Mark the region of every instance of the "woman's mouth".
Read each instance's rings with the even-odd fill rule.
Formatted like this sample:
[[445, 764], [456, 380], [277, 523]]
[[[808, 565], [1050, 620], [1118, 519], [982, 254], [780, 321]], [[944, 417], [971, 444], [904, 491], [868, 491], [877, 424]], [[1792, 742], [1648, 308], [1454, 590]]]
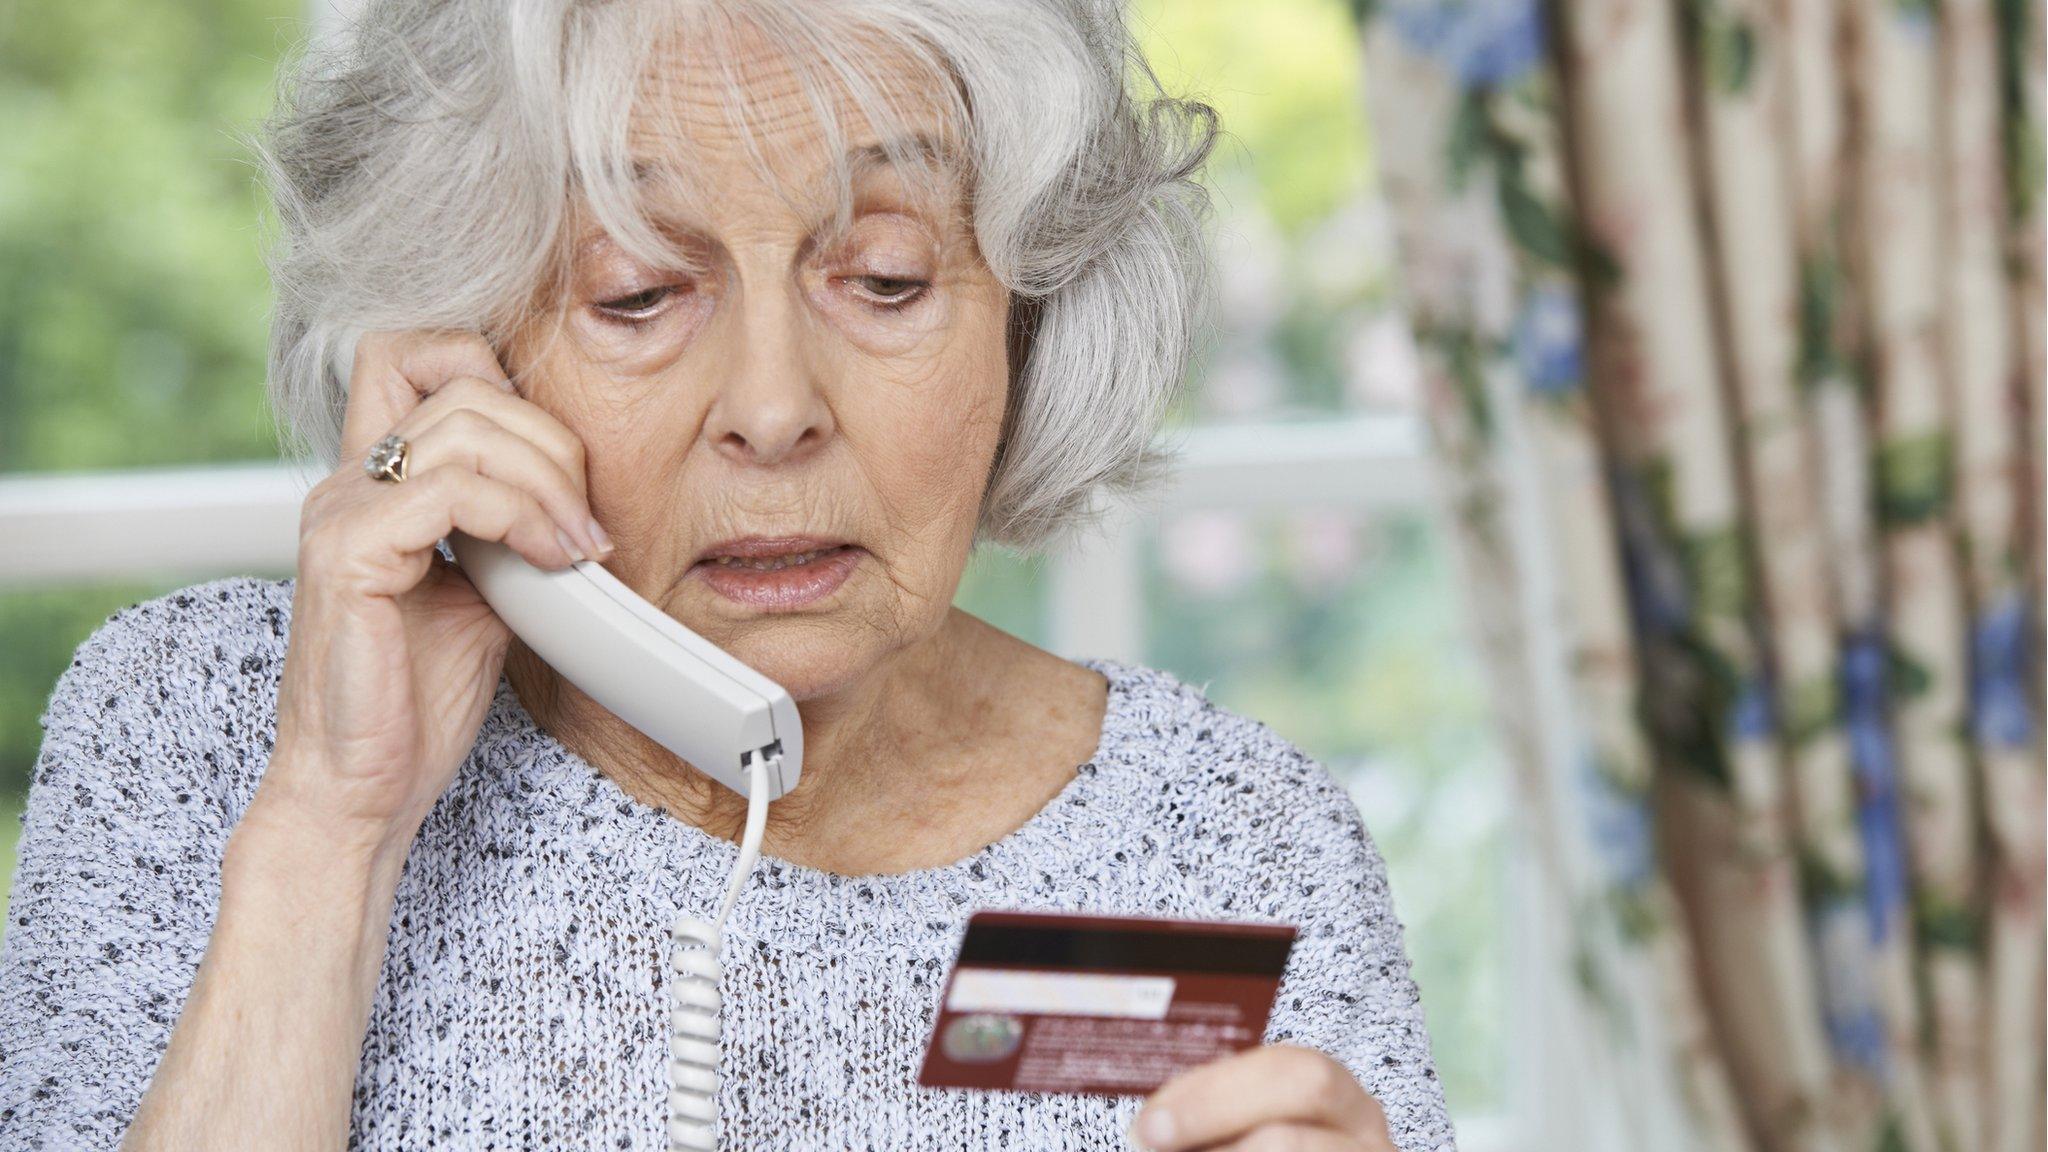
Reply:
[[711, 589], [733, 601], [753, 607], [774, 610], [794, 609], [825, 598], [845, 582], [859, 563], [866, 550], [851, 544], [764, 556], [738, 557], [710, 557], [694, 565], [690, 575], [701, 577]]

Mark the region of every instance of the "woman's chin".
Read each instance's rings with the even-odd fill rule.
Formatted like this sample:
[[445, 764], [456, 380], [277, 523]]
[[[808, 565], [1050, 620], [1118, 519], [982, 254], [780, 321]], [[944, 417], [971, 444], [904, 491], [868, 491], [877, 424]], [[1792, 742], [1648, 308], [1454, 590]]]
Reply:
[[845, 622], [857, 612], [768, 613], [743, 611], [730, 605], [706, 605], [704, 601], [717, 599], [700, 591], [684, 598], [690, 607], [669, 606], [670, 615], [752, 669], [780, 685], [797, 701], [839, 690], [872, 668], [876, 655], [868, 650], [874, 637], [854, 638]]
[[865, 654], [848, 650], [844, 642], [832, 643], [822, 637], [816, 639], [759, 637], [756, 642], [739, 644], [728, 650], [740, 661], [783, 688], [796, 702], [830, 696], [861, 680], [874, 666]]

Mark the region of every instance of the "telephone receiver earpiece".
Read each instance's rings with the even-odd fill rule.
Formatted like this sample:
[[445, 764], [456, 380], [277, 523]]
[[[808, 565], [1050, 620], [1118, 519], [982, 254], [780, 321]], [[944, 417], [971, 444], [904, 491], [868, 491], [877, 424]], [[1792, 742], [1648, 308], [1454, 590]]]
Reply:
[[802, 729], [796, 705], [785, 689], [683, 625], [635, 593], [594, 560], [583, 560], [562, 571], [540, 570], [504, 544], [452, 531], [445, 540], [458, 565], [497, 615], [552, 668], [633, 727], [733, 791], [750, 797], [753, 761], [768, 759], [767, 800], [771, 802], [797, 787], [802, 765]]

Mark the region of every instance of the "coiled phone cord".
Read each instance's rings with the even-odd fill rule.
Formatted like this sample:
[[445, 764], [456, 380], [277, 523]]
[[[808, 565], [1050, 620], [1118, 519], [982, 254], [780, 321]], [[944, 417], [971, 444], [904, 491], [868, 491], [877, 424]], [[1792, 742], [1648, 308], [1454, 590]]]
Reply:
[[678, 916], [672, 928], [671, 1023], [669, 1071], [669, 1147], [672, 1152], [716, 1152], [718, 1132], [717, 1078], [722, 929], [741, 889], [758, 860], [768, 805], [768, 769], [779, 757], [756, 757], [751, 764], [748, 814], [739, 852], [717, 919], [711, 923], [687, 914]]

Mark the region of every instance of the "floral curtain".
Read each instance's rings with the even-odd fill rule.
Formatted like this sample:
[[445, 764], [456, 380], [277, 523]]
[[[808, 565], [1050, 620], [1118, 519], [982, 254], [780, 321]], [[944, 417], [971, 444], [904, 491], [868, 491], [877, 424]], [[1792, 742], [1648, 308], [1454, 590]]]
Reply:
[[1477, 631], [1574, 985], [1573, 1015], [1549, 1042], [1579, 1072], [1586, 1109], [1574, 1146], [1712, 1152], [2038, 1152], [2044, 1145], [2044, 975], [2043, 524], [2043, 0], [1358, 0], [1379, 175], [1397, 224], [1404, 302], [1422, 356], [1428, 421]]

